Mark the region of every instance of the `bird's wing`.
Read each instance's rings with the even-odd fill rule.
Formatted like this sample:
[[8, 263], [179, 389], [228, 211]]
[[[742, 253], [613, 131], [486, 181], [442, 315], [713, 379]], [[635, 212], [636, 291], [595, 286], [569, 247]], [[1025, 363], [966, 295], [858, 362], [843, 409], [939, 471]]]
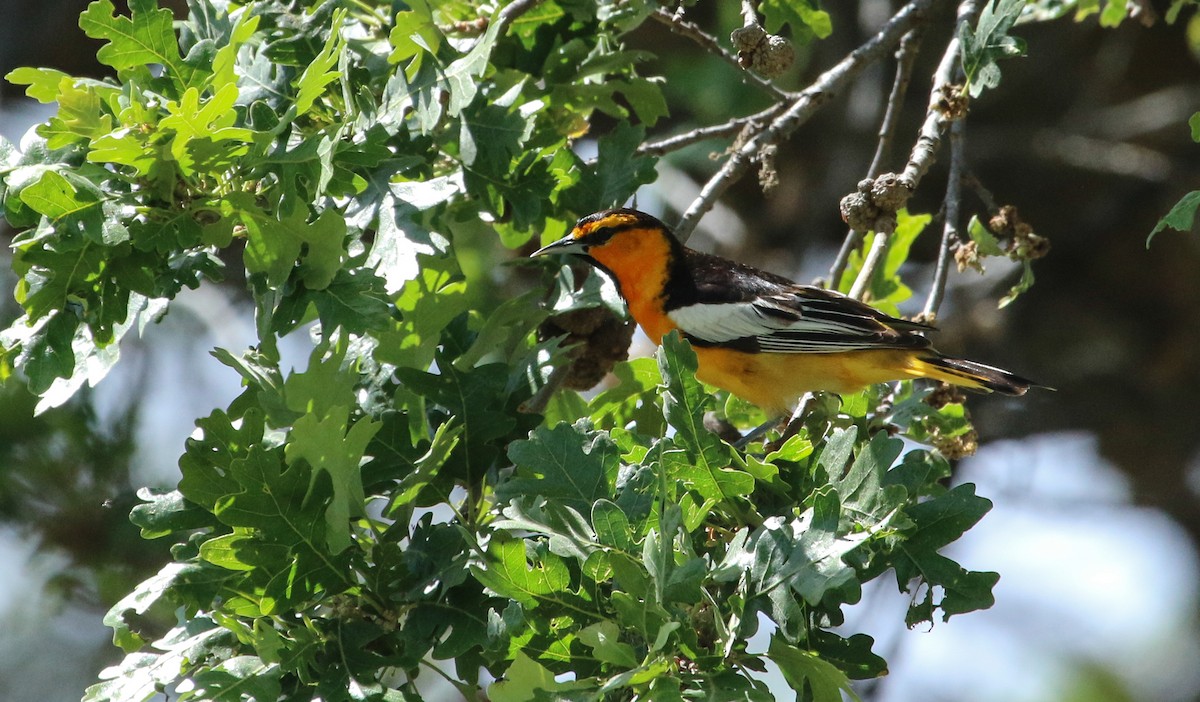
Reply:
[[913, 332], [931, 328], [920, 324], [892, 318], [857, 300], [823, 289], [797, 285], [776, 285], [742, 301], [698, 302], [670, 310], [667, 315], [688, 337], [702, 345], [727, 345], [754, 351], [782, 353], [825, 353], [886, 348], [925, 348], [931, 344], [926, 338]]

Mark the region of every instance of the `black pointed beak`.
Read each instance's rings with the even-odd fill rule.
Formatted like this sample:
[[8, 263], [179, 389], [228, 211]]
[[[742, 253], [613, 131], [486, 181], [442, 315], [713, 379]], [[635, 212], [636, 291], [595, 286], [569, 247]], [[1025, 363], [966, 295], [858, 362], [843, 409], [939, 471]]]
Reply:
[[554, 254], [586, 254], [587, 247], [580, 243], [572, 234], [568, 235], [541, 248], [531, 254], [531, 257]]

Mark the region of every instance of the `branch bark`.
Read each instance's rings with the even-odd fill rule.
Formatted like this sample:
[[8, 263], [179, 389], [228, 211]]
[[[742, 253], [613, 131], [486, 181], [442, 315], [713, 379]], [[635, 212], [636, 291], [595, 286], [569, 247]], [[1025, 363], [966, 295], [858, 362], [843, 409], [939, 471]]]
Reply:
[[506, 31], [508, 26], [518, 17], [540, 4], [544, 0], [516, 0], [499, 11], [496, 21], [501, 24], [500, 33]]
[[[850, 294], [858, 298], [865, 293], [879, 263], [883, 258], [896, 221], [896, 212], [906, 204], [933, 163], [948, 125], [966, 116], [967, 99], [960, 86], [955, 84], [956, 72], [960, 67], [960, 46], [956, 33], [948, 42], [934, 77], [927, 114], [904, 170], [899, 175], [888, 173], [860, 183], [858, 192], [845, 197], [841, 203], [843, 215], [853, 228], [874, 230], [877, 235], [860, 271]], [[962, 0], [958, 6], [956, 26], [964, 22], [972, 22], [978, 11], [976, 0]]]
[[922, 311], [922, 320], [932, 323], [936, 320], [937, 312], [944, 297], [950, 264], [954, 257], [951, 252], [953, 247], [961, 238], [960, 227], [962, 192], [965, 168], [964, 147], [965, 123], [961, 120], [952, 123], [949, 131], [950, 153], [949, 179], [944, 203], [945, 217], [941, 246], [930, 291]]
[[638, 147], [638, 153], [659, 156], [710, 139], [735, 136], [748, 128], [754, 131], [766, 126], [772, 118], [784, 109], [786, 103], [775, 103], [770, 107], [753, 115], [733, 119], [723, 124], [697, 128], [686, 133], [645, 143]]
[[736, 56], [724, 48], [717, 39], [692, 22], [685, 20], [662, 8], [658, 8], [650, 16], [676, 33], [692, 40], [704, 49], [734, 67], [743, 81], [762, 89], [778, 101], [787, 101], [790, 95], [766, 80], [743, 67]]
[[925, 19], [930, 10], [939, 0], [912, 0], [887, 22], [874, 36], [816, 79], [809, 87], [794, 96], [789, 108], [774, 119], [770, 125], [733, 152], [718, 171], [707, 182], [698, 196], [683, 215], [675, 231], [681, 241], [686, 241], [702, 216], [712, 208], [717, 200], [734, 182], [745, 174], [764, 147], [774, 144], [791, 134], [853, 81], [867, 66], [883, 57], [891, 48], [897, 45], [904, 34]]
[[[879, 129], [877, 147], [867, 174], [867, 178], [874, 179], [879, 173], [884, 163], [891, 153], [901, 106], [906, 96], [915, 62], [924, 32], [924, 25], [917, 25], [903, 36], [896, 54], [897, 61], [896, 72], [884, 116]], [[863, 232], [852, 227], [848, 232], [838, 253], [830, 269], [828, 280], [829, 287], [836, 289], [851, 255], [862, 240]]]

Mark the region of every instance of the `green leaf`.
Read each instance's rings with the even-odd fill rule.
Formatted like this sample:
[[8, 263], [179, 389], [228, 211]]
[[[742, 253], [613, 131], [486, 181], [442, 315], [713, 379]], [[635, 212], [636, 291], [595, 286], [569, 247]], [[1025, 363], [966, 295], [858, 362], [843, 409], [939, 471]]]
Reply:
[[[896, 316], [900, 315], [899, 304], [912, 297], [912, 290], [904, 283], [899, 274], [900, 269], [907, 259], [911, 246], [932, 219], [929, 214], [912, 214], [903, 209], [897, 212], [897, 228], [887, 241], [887, 251], [883, 265], [876, 268], [875, 276], [870, 285], [872, 305], [884, 312]], [[865, 241], [862, 248], [853, 252], [838, 283], [838, 291], [848, 292], [858, 277], [867, 254], [879, 233], [871, 232]]]
[[700, 587], [707, 574], [705, 561], [690, 551], [687, 534], [680, 522], [682, 511], [677, 505], [667, 508], [661, 519], [662, 533], [651, 528], [643, 542], [642, 562], [655, 587], [655, 600], [662, 604], [675, 603], [693, 603], [702, 599]]
[[514, 104], [520, 94], [524, 83], [517, 83], [504, 94], [484, 102], [477, 102], [463, 112], [459, 138], [460, 158], [471, 174], [477, 172], [487, 177], [498, 178], [511, 169], [513, 159], [520, 155], [522, 145], [529, 140], [534, 126], [533, 113], [544, 107], [543, 102], [535, 101], [518, 106]]
[[349, 519], [365, 514], [365, 498], [359, 465], [363, 460], [366, 447], [379, 428], [379, 423], [364, 419], [349, 423], [349, 406], [335, 407], [326, 416], [319, 418], [314, 414], [306, 414], [293, 424], [285, 454], [289, 465], [304, 459], [313, 470], [314, 480], [318, 471], [325, 471], [332, 481], [333, 497], [325, 512], [327, 544], [330, 552], [336, 554], [350, 546]]
[[425, 454], [415, 461], [411, 471], [404, 475], [394, 490], [385, 513], [389, 518], [395, 518], [399, 510], [415, 502], [427, 485], [431, 483], [442, 466], [448, 461], [449, 457], [461, 439], [463, 427], [451, 420], [438, 427]]
[[156, 0], [130, 0], [131, 17], [114, 17], [114, 6], [111, 0], [94, 0], [80, 17], [79, 25], [89, 37], [108, 41], [97, 53], [97, 59], [102, 63], [117, 69], [140, 67], [149, 64], [161, 64], [181, 87], [190, 84], [194, 71], [182, 62], [173, 26], [173, 17], [170, 10], [156, 7]]
[[449, 89], [449, 100], [447, 104], [447, 114], [451, 117], [457, 117], [474, 100], [479, 84], [478, 78], [483, 74], [488, 65], [488, 61], [503, 24], [497, 22], [491, 22], [485, 32], [466, 54], [453, 62], [445, 70], [444, 77]]
[[759, 5], [759, 11], [763, 13], [766, 30], [773, 34], [778, 33], [784, 25], [790, 25], [798, 40], [806, 40], [808, 32], [822, 40], [831, 35], [833, 30], [831, 19], [828, 13], [819, 9], [819, 3], [815, 0], [764, 0]]
[[[281, 302], [272, 329], [281, 335], [288, 333], [309, 320], [309, 305], [315, 308], [323, 339], [339, 328], [352, 335], [362, 335], [374, 330], [387, 329], [394, 320], [394, 310], [384, 287], [384, 281], [368, 269], [355, 266], [338, 269], [329, 284], [319, 289], [300, 287], [294, 288], [296, 295]], [[306, 265], [313, 260], [310, 255], [300, 269], [312, 273], [317, 269]]]
[[1176, 203], [1168, 213], [1160, 219], [1146, 240], [1147, 249], [1155, 235], [1168, 228], [1183, 232], [1191, 232], [1195, 226], [1196, 214], [1200, 206], [1200, 189], [1188, 193]]
[[432, 361], [443, 331], [449, 323], [468, 308], [469, 302], [466, 296], [467, 286], [453, 256], [421, 256], [420, 267], [411, 279], [404, 283], [394, 301], [402, 319], [391, 329], [375, 332], [381, 343], [374, 356], [382, 362], [425, 370]]
[[517, 468], [514, 477], [497, 486], [497, 495], [502, 499], [511, 499], [518, 495], [539, 495], [572, 507], [582, 514], [590, 514], [595, 501], [611, 494], [618, 464], [617, 449], [606, 432], [594, 432], [584, 421], [573, 426], [561, 424], [549, 429], [540, 426], [528, 440], [513, 442], [508, 449], [508, 456]]
[[914, 524], [914, 531], [907, 539], [901, 552], [896, 554], [894, 565], [898, 584], [905, 591], [910, 580], [920, 577], [927, 586], [940, 585], [944, 593], [940, 602], [933, 602], [933, 587], [927, 588], [925, 599], [911, 605], [908, 620], [910, 626], [918, 621], [930, 619], [934, 607], [942, 608], [944, 620], [952, 615], [990, 607], [994, 602], [991, 590], [999, 577], [996, 573], [967, 571], [937, 551], [960, 537], [991, 508], [991, 501], [975, 495], [975, 486], [966, 482], [935, 498], [906, 508], [905, 512]]
[[852, 679], [859, 680], [879, 677], [888, 673], [886, 661], [871, 650], [875, 640], [864, 634], [855, 634], [846, 639], [834, 633], [824, 630], [817, 630], [812, 633], [810, 643], [814, 651], [824, 660], [830, 662]]
[[156, 575], [140, 583], [135, 589], [112, 606], [104, 616], [103, 623], [113, 629], [113, 643], [127, 652], [135, 651], [145, 644], [145, 640], [131, 628], [131, 624], [126, 618], [130, 612], [137, 615], [143, 615], [163, 597], [181, 574], [187, 571], [196, 570], [200, 567], [193, 564], [168, 563]]
[[512, 357], [534, 329], [546, 318], [548, 312], [536, 302], [542, 297], [541, 291], [531, 291], [523, 295], [506, 300], [489, 313], [470, 348], [454, 360], [454, 365], [462, 371], [484, 361], [507, 360]]
[[346, 49], [346, 43], [341, 30], [349, 10], [343, 9], [334, 10], [332, 21], [329, 28], [329, 35], [322, 48], [304, 70], [296, 82], [297, 92], [295, 106], [297, 117], [310, 112], [316, 100], [324, 93], [327, 86], [341, 78], [341, 74], [337, 69], [340, 60]]
[[60, 86], [63, 80], [71, 80], [67, 73], [54, 69], [46, 68], [21, 67], [11, 71], [5, 76], [5, 80], [17, 85], [27, 85], [26, 94], [30, 97], [44, 104], [48, 104], [57, 101], [60, 93]]
[[509, 385], [506, 368], [500, 364], [481, 365], [464, 372], [458, 371], [446, 357], [442, 356], [438, 364], [439, 373], [426, 373], [407, 368], [396, 369], [396, 374], [407, 391], [415, 392], [463, 422], [465, 439], [458, 446], [440, 472], [440, 479], [446, 481], [460, 481], [473, 486], [491, 471], [500, 468], [504, 449], [519, 436], [524, 435], [538, 423], [537, 415], [518, 414], [516, 407], [529, 396], [528, 389]]
[[617, 381], [614, 386], [597, 394], [588, 404], [589, 413], [594, 423], [602, 428], [623, 427], [634, 424], [640, 432], [649, 435], [662, 435], [665, 429], [665, 418], [660, 408], [654, 402], [654, 392], [663, 381], [655, 358], [644, 357], [616, 364], [611, 373]]
[[704, 414], [712, 405], [712, 398], [694, 376], [697, 365], [695, 351], [673, 331], [663, 339], [658, 355], [659, 369], [664, 381], [662, 388], [664, 414], [669, 424], [677, 430], [674, 442], [686, 450], [686, 457], [677, 453], [664, 456], [664, 465], [673, 466], [672, 474], [698, 493], [704, 501], [726, 502], [748, 495], [754, 490], [754, 478], [749, 473], [733, 468], [729, 447], [704, 426]]
[[625, 668], [634, 668], [640, 665], [632, 646], [619, 640], [620, 636], [620, 631], [616, 623], [610, 620], [602, 620], [580, 630], [579, 635], [579, 640], [592, 649], [593, 655], [602, 662]]
[[129, 520], [141, 529], [141, 536], [145, 539], [153, 539], [177, 532], [216, 525], [211, 514], [185, 499], [178, 490], [165, 491], [144, 487], [138, 490], [137, 495], [143, 502], [132, 509]]
[[340, 268], [344, 252], [345, 220], [333, 209], [324, 211], [315, 221], [310, 223], [303, 212], [298, 211], [282, 220], [250, 210], [243, 211], [247, 234], [245, 256], [247, 270], [253, 273], [265, 273], [267, 284], [272, 287], [280, 287], [287, 280], [301, 255], [306, 252], [297, 274], [309, 289], [320, 289], [329, 285]]
[[591, 521], [597, 540], [601, 543], [626, 553], [634, 553], [635, 546], [629, 520], [624, 511], [614, 503], [606, 499], [599, 499], [593, 504], [591, 514]]
[[798, 698], [810, 696], [814, 702], [842, 702], [844, 694], [854, 701], [861, 700], [852, 688], [846, 675], [836, 667], [812, 652], [803, 650], [790, 645], [778, 635], [772, 637], [767, 656], [778, 665], [790, 687], [796, 691]]
[[255, 656], [235, 656], [222, 661], [212, 667], [192, 675], [190, 679], [194, 685], [193, 692], [198, 699], [211, 700], [215, 702], [239, 702], [246, 699], [261, 700], [273, 700], [279, 697], [281, 689], [280, 679], [283, 673], [278, 665], [266, 663]]
[[997, 60], [1024, 55], [1025, 51], [1024, 41], [1008, 34], [1027, 4], [1027, 0], [992, 0], [983, 4], [978, 21], [974, 30], [965, 22], [959, 25], [959, 36], [961, 47], [961, 60], [971, 97], [978, 97], [985, 89], [998, 87], [1001, 76]]
[[[826, 491], [815, 494], [812, 499], [813, 506], [789, 523], [774, 519], [753, 534], [746, 547], [753, 555], [748, 568], [750, 594], [767, 594], [781, 586], [788, 586], [812, 605], [819, 604], [828, 591], [854, 583], [854, 570], [843, 562], [843, 557], [862, 542], [862, 537], [838, 536], [840, 506], [836, 492]], [[781, 627], [792, 626], [795, 622], [779, 621]]]
[[660, 119], [669, 115], [669, 108], [663, 93], [663, 79], [645, 78], [633, 78], [613, 87], [619, 87], [640, 123], [652, 128]]
[[1001, 248], [999, 240], [979, 219], [977, 215], [973, 215], [968, 225], [968, 233], [972, 241], [976, 243], [978, 252], [982, 256], [1001, 256], [1006, 255], [1005, 251]]
[[471, 566], [471, 571], [481, 584], [499, 594], [516, 600], [528, 608], [536, 608], [544, 598], [552, 599], [569, 585], [570, 579], [569, 570], [562, 559], [551, 553], [544, 553], [529, 559], [526, 554], [526, 545], [519, 540], [509, 541], [492, 540], [487, 551], [488, 558], [485, 566]]
[[507, 531], [526, 538], [531, 534], [539, 534], [548, 537], [548, 546], [551, 553], [585, 562], [600, 549], [596, 536], [583, 516], [574, 508], [553, 500], [548, 500], [540, 496], [517, 496], [502, 512], [505, 518], [493, 522], [494, 528]]
[[[159, 129], [174, 131], [174, 137], [171, 141], [170, 150], [184, 175], [191, 175], [215, 166], [206, 155], [216, 142], [231, 141], [246, 143], [253, 141], [253, 131], [233, 126], [237, 116], [233, 108], [238, 96], [237, 86], [231, 83], [225, 85], [201, 106], [200, 91], [195, 87], [188, 88], [178, 102], [172, 100], [165, 105], [168, 115], [159, 122]], [[227, 159], [245, 153], [245, 149], [235, 149], [220, 152], [220, 159]], [[113, 147], [109, 145], [106, 154], [111, 154]]]
[[620, 122], [611, 133], [599, 139], [597, 160], [594, 166], [579, 163], [574, 167], [580, 171], [579, 181], [561, 193], [562, 202], [572, 211], [583, 214], [624, 204], [640, 185], [653, 182], [656, 176], [654, 168], [655, 159], [637, 154], [637, 148], [644, 138], [644, 129]]
[[[374, 267], [387, 282], [388, 291], [394, 294], [417, 275], [425, 256], [433, 257], [446, 252], [447, 241], [419, 223], [417, 217], [420, 212], [448, 202], [462, 193], [463, 185], [460, 178], [456, 175], [429, 179], [423, 182], [408, 181], [390, 184], [386, 193], [381, 197], [376, 213], [373, 209], [369, 218], [378, 217], [378, 230], [367, 259], [367, 265]], [[440, 271], [449, 266], [438, 266]]]
[[1114, 28], [1119, 26], [1128, 14], [1129, 10], [1129, 5], [1128, 0], [1106, 0], [1104, 7], [1100, 15], [1100, 25], [1103, 27]]
[[120, 239], [105, 242], [101, 233], [104, 231], [101, 208], [102, 201], [99, 194], [89, 189], [80, 189], [57, 171], [47, 169], [38, 181], [22, 189], [19, 195], [20, 199], [32, 209], [56, 223], [63, 219], [70, 218], [82, 224], [82, 232], [86, 235], [90, 233], [96, 240], [111, 244], [120, 243]]
[[423, 52], [428, 52], [436, 55], [444, 38], [433, 19], [431, 10], [425, 0], [415, 0], [407, 5], [413, 9], [397, 12], [388, 40], [394, 48], [388, 56], [389, 63], [399, 63]]
[[[860, 528], [869, 529], [881, 522], [891, 513], [902, 505], [907, 495], [906, 491], [895, 486], [884, 487], [886, 473], [900, 455], [905, 443], [901, 439], [889, 437], [886, 431], [878, 431], [860, 451], [850, 468], [842, 476], [839, 472], [830, 476], [830, 481], [837, 491], [846, 515]], [[852, 436], [854, 432], [844, 432]]]
[[505, 670], [503, 677], [487, 687], [487, 697], [494, 702], [526, 702], [537, 699], [569, 699], [563, 695], [573, 690], [585, 689], [590, 686], [583, 681], [567, 682], [557, 682], [553, 673], [522, 652], [517, 652], [513, 659], [513, 663]]

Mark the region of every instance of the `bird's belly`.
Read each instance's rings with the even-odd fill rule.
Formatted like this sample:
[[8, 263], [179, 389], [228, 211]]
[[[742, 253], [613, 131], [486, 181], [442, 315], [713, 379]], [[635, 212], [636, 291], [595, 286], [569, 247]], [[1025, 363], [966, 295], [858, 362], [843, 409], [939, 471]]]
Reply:
[[904, 350], [878, 350], [823, 354], [748, 353], [720, 348], [696, 348], [699, 369], [696, 375], [702, 381], [726, 390], [760, 407], [769, 413], [784, 413], [804, 392], [825, 391], [842, 394], [856, 392], [871, 384], [908, 377], [911, 352]]

